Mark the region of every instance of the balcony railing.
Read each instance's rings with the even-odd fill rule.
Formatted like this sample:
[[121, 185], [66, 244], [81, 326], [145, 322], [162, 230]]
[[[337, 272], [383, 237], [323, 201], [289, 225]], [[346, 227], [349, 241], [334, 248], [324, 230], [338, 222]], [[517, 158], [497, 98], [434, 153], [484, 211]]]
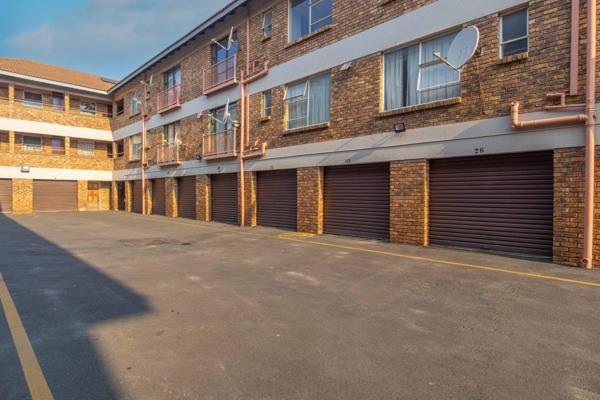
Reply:
[[179, 165], [182, 163], [180, 154], [182, 147], [182, 145], [178, 143], [169, 143], [167, 144], [162, 144], [157, 146], [157, 158], [156, 158], [158, 166], [164, 166]]
[[162, 113], [170, 110], [174, 108], [180, 107], [181, 89], [181, 85], [179, 84], [164, 90], [158, 94], [157, 99], [157, 109], [158, 113]]
[[233, 157], [237, 156], [237, 149], [236, 145], [237, 137], [237, 129], [235, 129], [214, 133], [203, 134], [203, 150], [202, 155], [204, 160]]
[[203, 71], [203, 91], [205, 95], [212, 93], [233, 84], [237, 84], [237, 55], [234, 55], [220, 62], [219, 62]]

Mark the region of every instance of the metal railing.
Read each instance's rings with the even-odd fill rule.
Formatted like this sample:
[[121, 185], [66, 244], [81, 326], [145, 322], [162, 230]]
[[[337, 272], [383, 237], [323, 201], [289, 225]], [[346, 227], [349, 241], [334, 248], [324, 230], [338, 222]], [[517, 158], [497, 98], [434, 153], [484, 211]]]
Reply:
[[157, 145], [157, 165], [159, 166], [176, 165], [181, 164], [181, 160], [180, 153], [182, 145], [178, 143], [169, 143], [165, 144]]
[[204, 159], [219, 158], [231, 157], [237, 155], [237, 129], [233, 128], [234, 129], [213, 133], [203, 134], [203, 140], [202, 155]]
[[176, 107], [180, 106], [181, 89], [181, 85], [179, 84], [164, 90], [160, 92], [157, 96], [157, 111], [160, 113]]
[[234, 55], [220, 62], [219, 62], [208, 68], [204, 69], [203, 74], [203, 90], [205, 94], [218, 90], [221, 88], [233, 83], [237, 83], [237, 55]]

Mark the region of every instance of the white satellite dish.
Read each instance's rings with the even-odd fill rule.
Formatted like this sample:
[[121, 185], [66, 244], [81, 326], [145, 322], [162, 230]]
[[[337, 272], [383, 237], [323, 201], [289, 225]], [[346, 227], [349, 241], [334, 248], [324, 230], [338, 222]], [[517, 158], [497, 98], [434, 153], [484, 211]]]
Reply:
[[434, 53], [435, 56], [453, 69], [460, 71], [466, 63], [468, 63], [475, 54], [478, 47], [480, 36], [479, 29], [475, 26], [469, 26], [460, 31], [456, 36], [450, 46], [447, 53], [447, 57], [442, 56], [438, 51]]

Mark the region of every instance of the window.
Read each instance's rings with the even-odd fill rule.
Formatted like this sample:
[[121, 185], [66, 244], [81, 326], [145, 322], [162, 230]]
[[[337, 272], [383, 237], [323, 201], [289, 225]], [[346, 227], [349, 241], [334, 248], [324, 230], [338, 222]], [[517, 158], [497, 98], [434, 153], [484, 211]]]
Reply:
[[266, 40], [266, 38], [270, 38], [272, 35], [272, 11], [270, 10], [263, 14], [263, 36]]
[[[230, 116], [225, 124], [223, 124], [214, 120], [212, 122], [212, 133], [221, 133], [229, 131], [233, 129], [233, 121], [237, 121], [237, 103], [231, 103], [229, 106], [229, 110]], [[212, 111], [214, 118], [222, 122], [225, 118], [225, 107], [221, 107]]]
[[164, 73], [164, 88], [165, 90], [172, 89], [177, 86], [181, 84], [181, 70], [179, 66], [176, 67], [169, 70]]
[[237, 33], [235, 30], [232, 34], [232, 40], [230, 46], [228, 42], [229, 36], [226, 37], [217, 42], [219, 44], [213, 44], [212, 51], [213, 65], [224, 61], [232, 57], [238, 53], [238, 46]]
[[528, 9], [523, 9], [501, 16], [500, 31], [500, 57], [506, 57], [512, 55], [523, 53], [528, 51]]
[[141, 98], [140, 94], [136, 92], [132, 92], [131, 94], [130, 115], [135, 115], [140, 113], [141, 111]]
[[118, 116], [123, 114], [125, 110], [125, 108], [124, 99], [121, 99], [116, 102], [116, 115]]
[[5, 131], [0, 131], [0, 151], [8, 151], [9, 149], [9, 133]]
[[179, 144], [180, 126], [180, 122], [176, 122], [164, 126], [163, 135], [163, 143], [171, 145], [175, 144]]
[[130, 140], [130, 160], [137, 160], [141, 159], [142, 141], [141, 134], [137, 134], [139, 135], [132, 136], [129, 140]]
[[81, 114], [92, 115], [96, 115], [96, 104], [94, 103], [89, 102], [85, 101], [80, 101], [80, 112]]
[[107, 143], [106, 146], [106, 151], [107, 149], [106, 155], [107, 153], [107, 158], [111, 159], [114, 158], [113, 145], [113, 143]]
[[267, 118], [271, 117], [272, 109], [272, 94], [271, 90], [269, 90], [262, 93], [262, 118]]
[[23, 104], [26, 106], [31, 107], [42, 108], [43, 104], [42, 94], [38, 93], [28, 92], [24, 92], [23, 95]]
[[113, 104], [111, 103], [106, 105], [106, 111], [105, 116], [111, 118], [113, 117]]
[[290, 0], [290, 32], [289, 34], [291, 43], [292, 42], [306, 35], [330, 24], [333, 22], [332, 7], [332, 0]]
[[84, 141], [78, 140], [77, 143], [77, 154], [83, 156], [94, 156], [95, 154], [95, 143], [90, 141]]
[[116, 149], [117, 155], [116, 153], [117, 158], [122, 158], [124, 155], [124, 140], [121, 140], [116, 142]]
[[65, 154], [64, 141], [64, 139], [60, 137], [53, 137], [51, 142], [52, 148], [52, 154], [63, 155]]
[[308, 80], [287, 86], [284, 98], [286, 102], [286, 125], [288, 130], [300, 128], [329, 122], [330, 114], [330, 75], [327, 74], [311, 78]]
[[457, 33], [447, 35], [423, 42], [385, 54], [384, 59], [384, 100], [383, 109], [387, 111], [436, 101], [459, 97], [461, 93], [460, 78], [460, 73], [452, 69], [434, 56], [434, 52], [440, 52], [444, 57]]
[[42, 141], [41, 137], [26, 136], [22, 136], [22, 149], [28, 151], [41, 151], [42, 149]]
[[64, 95], [63, 93], [53, 92], [52, 95], [52, 106], [57, 110], [63, 111], [65, 108]]

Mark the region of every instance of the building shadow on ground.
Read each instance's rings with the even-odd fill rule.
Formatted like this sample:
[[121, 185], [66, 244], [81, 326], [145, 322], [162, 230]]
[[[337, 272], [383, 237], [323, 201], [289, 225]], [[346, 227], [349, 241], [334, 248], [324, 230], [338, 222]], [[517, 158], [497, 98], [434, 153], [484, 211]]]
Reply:
[[[113, 382], [118, 371], [108, 372], [96, 345], [91, 328], [97, 324], [140, 315], [151, 311], [145, 299], [69, 252], [19, 224], [7, 216], [0, 214], [0, 270], [21, 318], [41, 367], [55, 399], [104, 400], [121, 398]], [[5, 316], [0, 307], [0, 400], [19, 400], [31, 398], [29, 393]]]

